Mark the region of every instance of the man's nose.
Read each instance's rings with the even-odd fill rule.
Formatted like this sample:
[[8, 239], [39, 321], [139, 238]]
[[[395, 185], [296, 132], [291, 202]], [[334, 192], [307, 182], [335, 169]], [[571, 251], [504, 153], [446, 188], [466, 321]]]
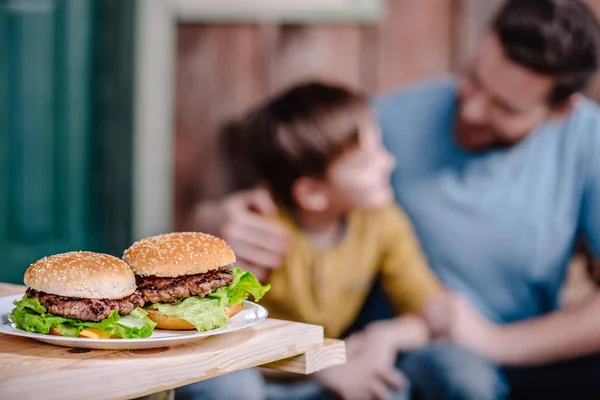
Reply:
[[483, 124], [487, 122], [489, 106], [489, 102], [485, 95], [481, 93], [475, 93], [464, 97], [462, 101], [460, 113], [462, 120], [471, 124]]

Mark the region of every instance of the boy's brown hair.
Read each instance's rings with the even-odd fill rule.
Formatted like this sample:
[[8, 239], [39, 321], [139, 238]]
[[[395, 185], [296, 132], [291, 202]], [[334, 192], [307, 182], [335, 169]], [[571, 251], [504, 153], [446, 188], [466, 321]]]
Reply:
[[268, 185], [277, 201], [288, 207], [296, 207], [291, 192], [293, 183], [300, 177], [325, 178], [329, 165], [347, 150], [359, 144], [359, 127], [371, 118], [371, 111], [366, 96], [343, 87], [314, 82], [299, 85], [286, 90], [250, 112], [245, 118], [236, 124], [229, 126], [229, 141], [234, 146], [233, 157], [243, 156], [258, 178]]

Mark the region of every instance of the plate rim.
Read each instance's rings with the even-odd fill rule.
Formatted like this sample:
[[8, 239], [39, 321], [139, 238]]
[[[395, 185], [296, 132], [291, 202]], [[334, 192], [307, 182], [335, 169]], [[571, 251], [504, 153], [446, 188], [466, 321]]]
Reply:
[[[257, 303], [245, 299], [243, 304], [255, 309], [260, 316], [249, 323], [233, 328], [225, 326], [206, 331], [192, 333], [185, 335], [179, 335], [160, 337], [134, 338], [87, 338], [56, 336], [52, 335], [26, 331], [16, 327], [12, 321], [8, 317], [9, 312], [0, 309], [0, 334], [23, 337], [39, 341], [48, 344], [48, 338], [52, 341], [67, 343], [95, 344], [102, 345], [119, 344], [119, 349], [125, 349], [122, 345], [128, 343], [133, 344], [171, 342], [200, 340], [208, 337], [242, 330], [253, 326], [265, 320], [268, 316], [268, 312], [265, 307]], [[5, 301], [12, 301], [20, 298], [26, 293], [4, 296], [0, 296], [0, 302]], [[168, 330], [157, 329], [158, 331], [173, 332], [177, 332]], [[4, 329], [7, 326], [12, 330]]]

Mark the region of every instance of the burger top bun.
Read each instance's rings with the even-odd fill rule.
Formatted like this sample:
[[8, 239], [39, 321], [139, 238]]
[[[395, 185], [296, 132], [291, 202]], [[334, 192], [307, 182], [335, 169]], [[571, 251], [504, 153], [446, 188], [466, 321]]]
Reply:
[[30, 266], [24, 274], [24, 283], [29, 287], [37, 291], [61, 296], [96, 299], [119, 299], [132, 294], [136, 289], [135, 276], [127, 264], [119, 258], [110, 255], [91, 252], [70, 252], [49, 256], [41, 259]]
[[195, 232], [177, 232], [150, 237], [138, 241], [131, 245], [124, 253], [123, 258], [129, 265], [135, 274], [143, 276], [172, 277], [205, 273], [211, 270], [235, 263], [235, 254], [223, 240], [207, 234]]

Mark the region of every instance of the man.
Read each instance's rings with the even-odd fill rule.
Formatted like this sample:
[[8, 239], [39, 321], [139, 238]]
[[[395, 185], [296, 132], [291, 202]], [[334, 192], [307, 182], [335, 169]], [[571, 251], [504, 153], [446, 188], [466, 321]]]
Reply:
[[[600, 258], [600, 109], [581, 94], [598, 67], [600, 55], [600, 29], [589, 7], [577, 0], [511, 0], [499, 11], [473, 65], [458, 81], [451, 79], [418, 85], [376, 100], [375, 104], [386, 145], [398, 162], [393, 182], [397, 198], [411, 219], [432, 268], [449, 289], [458, 294], [432, 305], [428, 319], [443, 340], [403, 356], [398, 366], [409, 376], [413, 392], [427, 399], [496, 399], [511, 394], [549, 398], [600, 398], [600, 345], [600, 294], [595, 294], [583, 305], [568, 311], [559, 310], [559, 292], [576, 239], [581, 233], [593, 255]], [[272, 203], [262, 190], [235, 193], [220, 203], [202, 203], [196, 211], [196, 228], [210, 230], [225, 237], [246, 267], [266, 276], [269, 268], [277, 268], [285, 251], [285, 238], [278, 227], [262, 215], [274, 211]]]

